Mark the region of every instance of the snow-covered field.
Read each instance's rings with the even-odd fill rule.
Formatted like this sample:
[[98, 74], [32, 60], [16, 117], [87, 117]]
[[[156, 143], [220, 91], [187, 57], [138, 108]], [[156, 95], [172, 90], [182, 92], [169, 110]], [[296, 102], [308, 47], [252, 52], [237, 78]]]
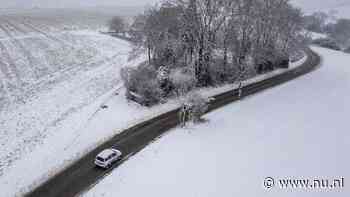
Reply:
[[[178, 128], [171, 131], [166, 135], [123, 164], [83, 196], [89, 197], [110, 196], [175, 196], [219, 196], [223, 197], [236, 196], [316, 196], [338, 196], [347, 197], [350, 193], [347, 181], [350, 177], [350, 161], [347, 153], [350, 147], [349, 119], [350, 109], [350, 69], [349, 65], [350, 55], [317, 47], [313, 47], [323, 58], [322, 66], [314, 72], [283, 85], [250, 97], [221, 109], [207, 115], [208, 123], [183, 129]], [[334, 179], [345, 178], [345, 187], [332, 189], [281, 189], [277, 186], [269, 190], [264, 189], [263, 184], [265, 177], [307, 179]]]
[[[12, 196], [24, 187], [37, 182], [52, 173], [70, 159], [75, 158], [104, 137], [88, 140], [84, 147], [75, 147], [75, 139], [85, 132], [90, 132], [86, 125], [98, 111], [101, 104], [118, 91], [122, 85], [119, 76], [119, 71], [123, 66], [136, 63], [127, 61], [131, 47], [129, 43], [98, 33], [99, 26], [104, 27], [106, 23], [106, 18], [93, 15], [89, 18], [85, 17], [86, 23], [82, 23], [83, 16], [77, 19], [71, 16], [68, 20], [67, 16], [41, 15], [10, 13], [0, 13], [0, 166], [0, 196]], [[131, 117], [125, 120], [135, 118]]]

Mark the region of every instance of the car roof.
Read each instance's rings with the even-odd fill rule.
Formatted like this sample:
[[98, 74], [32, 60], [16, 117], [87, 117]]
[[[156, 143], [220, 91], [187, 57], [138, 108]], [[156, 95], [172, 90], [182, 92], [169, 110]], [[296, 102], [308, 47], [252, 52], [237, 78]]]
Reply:
[[96, 156], [103, 158], [104, 158], [104, 159], [109, 157], [111, 154], [115, 153], [115, 151], [111, 149], [106, 149], [104, 150]]

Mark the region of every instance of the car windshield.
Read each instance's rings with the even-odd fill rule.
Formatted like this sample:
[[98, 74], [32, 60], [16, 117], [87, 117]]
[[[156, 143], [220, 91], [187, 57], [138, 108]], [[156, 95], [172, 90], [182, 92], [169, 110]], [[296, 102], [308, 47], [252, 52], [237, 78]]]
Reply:
[[95, 158], [99, 161], [104, 162], [105, 160], [105, 159], [101, 157], [99, 157]]

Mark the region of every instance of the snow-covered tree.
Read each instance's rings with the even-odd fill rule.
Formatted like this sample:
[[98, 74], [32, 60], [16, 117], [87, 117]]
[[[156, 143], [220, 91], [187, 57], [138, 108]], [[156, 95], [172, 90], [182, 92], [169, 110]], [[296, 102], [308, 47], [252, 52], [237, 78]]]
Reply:
[[327, 13], [321, 12], [316, 12], [311, 15], [307, 15], [303, 17], [304, 22], [305, 24], [305, 28], [310, 31], [320, 33], [324, 33], [325, 31], [326, 26], [328, 18], [330, 18]]
[[[140, 41], [142, 47], [148, 51], [148, 66], [159, 71], [160, 67], [166, 67], [171, 74], [175, 70], [191, 70], [195, 85], [199, 87], [221, 84], [247, 78], [255, 75], [257, 69], [259, 73], [269, 71], [281, 66], [288, 67], [290, 54], [295, 53], [303, 44], [304, 38], [303, 31], [303, 18], [300, 10], [293, 7], [288, 0], [167, 0], [163, 3], [150, 9], [139, 17], [131, 27], [136, 36]], [[183, 81], [174, 79], [175, 92], [181, 89], [186, 90], [188, 85], [181, 85]], [[160, 87], [164, 87], [165, 80], [158, 80]]]

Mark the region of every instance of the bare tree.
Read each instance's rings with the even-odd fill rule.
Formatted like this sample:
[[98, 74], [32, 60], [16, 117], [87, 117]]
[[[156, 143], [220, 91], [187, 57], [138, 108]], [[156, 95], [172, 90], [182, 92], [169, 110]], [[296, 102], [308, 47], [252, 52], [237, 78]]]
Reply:
[[212, 60], [213, 51], [216, 47], [217, 34], [223, 25], [226, 20], [226, 16], [222, 11], [232, 2], [227, 0], [194, 0], [184, 1], [178, 0], [176, 2], [178, 6], [182, 8], [183, 14], [183, 23], [187, 47], [189, 48], [187, 50], [190, 54], [191, 60], [195, 59], [194, 67], [195, 65], [195, 73], [197, 80], [199, 86], [206, 86], [211, 84], [211, 79], [209, 73], [209, 65]]
[[311, 15], [304, 16], [304, 20], [305, 26], [307, 30], [320, 33], [324, 33], [325, 31], [325, 29], [328, 18], [330, 18], [327, 13], [321, 12], [317, 12]]
[[137, 47], [142, 47], [144, 43], [144, 38], [145, 34], [144, 30], [146, 21], [146, 16], [145, 14], [142, 14], [135, 16], [133, 22], [130, 27], [129, 32], [129, 34], [132, 40]]
[[164, 66], [171, 74], [173, 70], [191, 70], [197, 87], [208, 86], [245, 79], [256, 74], [257, 68], [263, 72], [272, 70], [276, 67], [289, 64], [289, 55], [295, 52], [302, 43], [304, 35], [301, 33], [303, 29], [303, 22], [300, 10], [293, 8], [288, 0], [168, 0], [159, 6], [153, 7], [136, 19], [131, 29], [137, 35], [139, 42], [148, 52], [149, 65], [156, 70]]

